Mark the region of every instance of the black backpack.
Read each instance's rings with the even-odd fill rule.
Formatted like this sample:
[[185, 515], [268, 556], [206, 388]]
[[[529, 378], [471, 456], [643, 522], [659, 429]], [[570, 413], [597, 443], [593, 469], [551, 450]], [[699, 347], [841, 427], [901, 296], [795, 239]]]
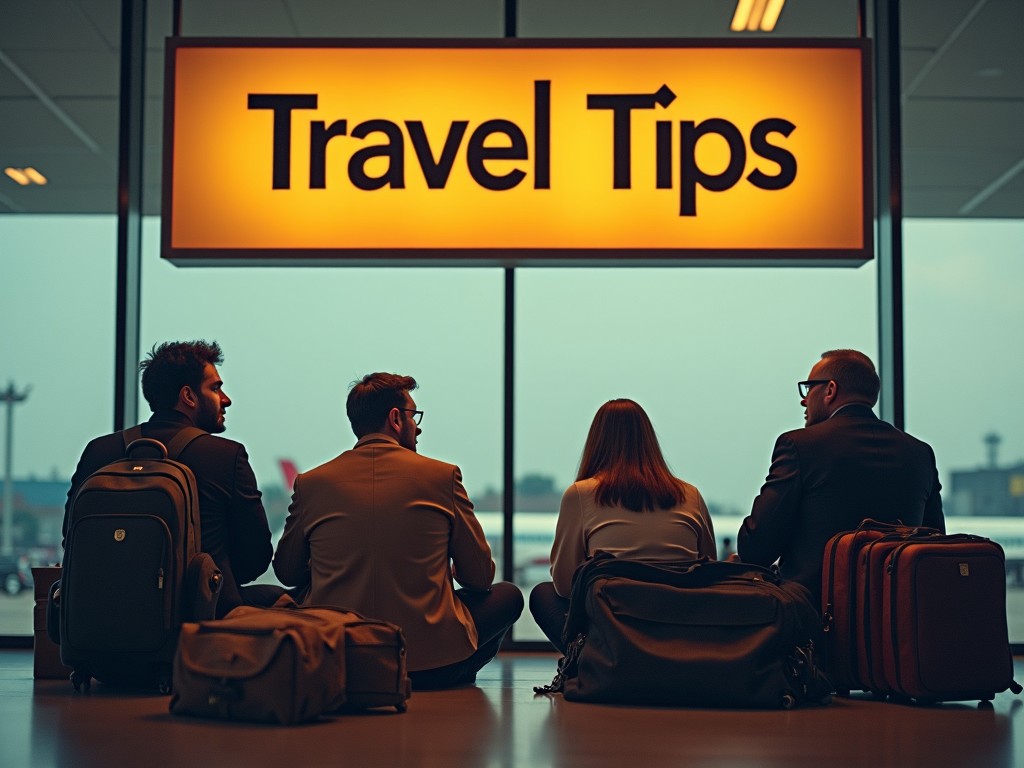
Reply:
[[179, 431], [166, 448], [160, 441], [141, 437], [141, 426], [124, 431], [125, 458], [108, 464], [87, 477], [76, 493], [69, 510], [62, 577], [51, 593], [52, 632], [60, 644], [62, 662], [73, 670], [71, 678], [76, 690], [90, 686], [91, 678], [110, 684], [157, 688], [166, 694], [170, 691], [171, 669], [181, 622], [213, 618], [222, 577], [210, 555], [200, 552], [201, 536], [197, 484], [191, 469], [175, 459], [187, 445], [206, 432], [192, 426]]

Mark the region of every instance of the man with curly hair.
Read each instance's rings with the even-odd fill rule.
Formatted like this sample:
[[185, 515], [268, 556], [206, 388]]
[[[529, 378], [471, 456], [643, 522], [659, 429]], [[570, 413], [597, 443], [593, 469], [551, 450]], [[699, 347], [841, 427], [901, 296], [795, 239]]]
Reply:
[[[177, 460], [192, 469], [198, 487], [202, 551], [209, 553], [223, 573], [223, 583], [217, 606], [218, 617], [242, 604], [269, 605], [283, 592], [281, 588], [269, 585], [242, 586], [266, 572], [272, 556], [271, 533], [259, 490], [243, 444], [216, 435], [224, 431], [226, 410], [231, 404], [217, 368], [224, 358], [217, 342], [196, 341], [168, 342], [155, 346], [140, 364], [142, 392], [154, 414], [141, 425], [142, 437], [157, 439], [166, 446], [182, 428], [194, 426], [208, 433], [195, 438], [182, 450]], [[124, 433], [118, 432], [93, 439], [85, 448], [72, 479], [65, 510], [64, 536], [73, 499], [84, 479], [103, 466], [124, 457]]]

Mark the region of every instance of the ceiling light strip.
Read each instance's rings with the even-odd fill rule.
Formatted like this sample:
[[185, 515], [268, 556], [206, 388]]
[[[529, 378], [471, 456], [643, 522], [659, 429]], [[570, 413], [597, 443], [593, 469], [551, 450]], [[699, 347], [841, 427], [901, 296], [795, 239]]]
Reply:
[[773, 31], [781, 14], [785, 0], [768, 0], [765, 10], [760, 23], [760, 30], [768, 32]]
[[28, 186], [32, 182], [22, 169], [11, 167], [4, 168], [4, 173], [10, 178], [18, 184], [22, 186]]
[[33, 167], [27, 167], [23, 169], [24, 175], [33, 183], [41, 186], [47, 184], [48, 180], [46, 176], [45, 176]]
[[750, 31], [762, 31], [769, 32], [773, 31], [782, 11], [784, 0], [738, 0], [734, 16], [730, 25], [730, 29], [735, 32]]

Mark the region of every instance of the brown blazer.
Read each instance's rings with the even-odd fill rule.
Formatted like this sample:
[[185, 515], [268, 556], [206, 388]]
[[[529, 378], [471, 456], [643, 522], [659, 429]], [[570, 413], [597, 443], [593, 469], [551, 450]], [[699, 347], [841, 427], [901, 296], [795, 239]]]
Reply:
[[296, 478], [288, 518], [273, 560], [274, 571], [285, 586], [311, 585], [305, 605], [336, 605], [402, 626], [408, 645], [408, 668], [412, 671], [431, 669], [464, 660], [477, 649], [477, 632], [471, 615], [454, 593], [453, 574], [465, 589], [486, 590], [492, 585], [495, 568], [491, 552], [462, 483], [460, 468], [403, 448], [392, 438], [382, 434], [370, 434], [359, 440], [353, 449]]

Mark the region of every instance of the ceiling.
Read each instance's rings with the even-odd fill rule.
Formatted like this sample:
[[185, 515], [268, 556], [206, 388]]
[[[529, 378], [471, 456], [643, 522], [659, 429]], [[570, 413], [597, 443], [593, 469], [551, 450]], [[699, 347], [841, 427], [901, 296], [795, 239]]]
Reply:
[[[910, 217], [1024, 218], [1024, 0], [905, 0], [901, 3], [904, 215]], [[116, 211], [120, 0], [0, 0], [0, 168], [32, 166], [46, 174], [49, 184], [23, 187], [0, 174], [0, 214], [111, 213]], [[181, 0], [183, 36], [322, 37], [499, 37], [503, 34], [504, 0], [203, 0]], [[518, 35], [524, 37], [727, 37], [734, 0], [518, 0]], [[144, 171], [144, 207], [147, 213], [159, 213], [164, 38], [172, 34], [172, 0], [148, 1]], [[851, 37], [857, 34], [856, 0], [788, 0], [774, 35], [781, 37]]]

